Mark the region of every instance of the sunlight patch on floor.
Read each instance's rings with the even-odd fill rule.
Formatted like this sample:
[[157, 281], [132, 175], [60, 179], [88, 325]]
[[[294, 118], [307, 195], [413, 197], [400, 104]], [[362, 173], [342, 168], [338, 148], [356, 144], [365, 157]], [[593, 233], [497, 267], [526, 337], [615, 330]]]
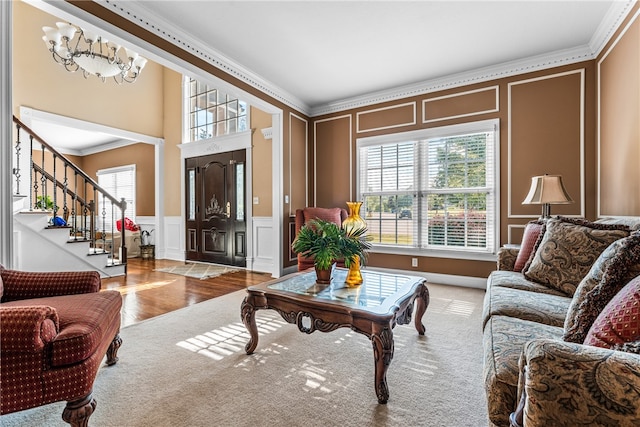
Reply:
[[427, 313], [432, 312], [443, 314], [452, 314], [466, 317], [470, 317], [477, 307], [477, 304], [468, 301], [452, 299], [438, 298], [432, 298], [427, 309]]
[[161, 281], [157, 281], [142, 283], [132, 286], [120, 287], [115, 290], [119, 291], [122, 295], [126, 295], [133, 292], [138, 292], [151, 289], [155, 289], [164, 286], [174, 283], [174, 281], [170, 280], [163, 280]]
[[[249, 340], [250, 334], [242, 323], [236, 322], [186, 339], [176, 343], [177, 346], [198, 354], [208, 357], [214, 360], [220, 360], [235, 353], [244, 352], [245, 346]], [[268, 334], [277, 330], [285, 324], [277, 314], [260, 313], [255, 319], [258, 329], [259, 337]], [[273, 343], [270, 349], [273, 352], [278, 352], [286, 348]]]

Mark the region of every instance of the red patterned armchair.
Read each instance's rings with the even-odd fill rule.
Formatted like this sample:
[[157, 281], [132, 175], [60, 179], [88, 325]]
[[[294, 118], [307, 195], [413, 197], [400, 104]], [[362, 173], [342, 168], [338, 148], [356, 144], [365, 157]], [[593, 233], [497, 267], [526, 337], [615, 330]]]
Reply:
[[[295, 227], [296, 237], [304, 224], [314, 219], [319, 219], [333, 222], [339, 225], [349, 216], [346, 210], [342, 208], [329, 208], [307, 207], [306, 208], [296, 210], [295, 223]], [[314, 259], [305, 257], [301, 254], [297, 254], [298, 264], [298, 271], [305, 270], [314, 266]], [[339, 260], [337, 266], [344, 267], [344, 262]]]
[[0, 267], [0, 414], [6, 414], [60, 401], [68, 401], [61, 418], [73, 426], [87, 426], [88, 420], [97, 405], [92, 395], [93, 384], [103, 358], [107, 355], [106, 365], [114, 365], [117, 361], [117, 351], [121, 343], [119, 335], [122, 298], [118, 291], [100, 291], [101, 281], [98, 272], [23, 272]]

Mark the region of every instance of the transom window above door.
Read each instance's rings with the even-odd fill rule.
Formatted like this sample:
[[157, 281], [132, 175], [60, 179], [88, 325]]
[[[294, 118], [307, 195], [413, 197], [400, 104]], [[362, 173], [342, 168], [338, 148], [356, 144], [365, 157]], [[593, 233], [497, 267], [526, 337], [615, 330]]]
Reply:
[[183, 93], [185, 104], [185, 115], [184, 120], [186, 133], [184, 142], [191, 142], [208, 139], [229, 134], [246, 131], [249, 127], [248, 107], [247, 103], [227, 94], [212, 86], [192, 78], [185, 76]]

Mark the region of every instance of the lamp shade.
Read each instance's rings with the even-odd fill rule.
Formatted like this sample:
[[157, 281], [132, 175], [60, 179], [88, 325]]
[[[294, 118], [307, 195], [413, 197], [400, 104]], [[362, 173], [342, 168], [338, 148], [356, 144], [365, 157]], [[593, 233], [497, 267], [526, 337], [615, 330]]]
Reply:
[[532, 177], [530, 190], [522, 204], [566, 204], [573, 203], [573, 199], [570, 197], [565, 188], [560, 175], [544, 175]]

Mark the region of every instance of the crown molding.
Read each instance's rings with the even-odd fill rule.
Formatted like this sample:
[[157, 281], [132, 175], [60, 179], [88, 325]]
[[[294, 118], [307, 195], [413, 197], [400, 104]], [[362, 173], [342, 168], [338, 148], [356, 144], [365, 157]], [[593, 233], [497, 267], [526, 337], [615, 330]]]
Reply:
[[602, 20], [591, 39], [589, 45], [594, 53], [594, 57], [597, 57], [601, 52], [605, 46], [613, 36], [615, 32], [622, 24], [625, 19], [632, 9], [637, 0], [627, 0], [625, 1], [613, 1], [611, 6]]
[[[156, 15], [152, 9], [142, 6], [141, 2], [134, 2], [123, 0], [93, 0], [126, 19], [201, 59], [278, 101], [302, 113], [312, 117], [340, 112], [346, 110], [462, 86], [570, 64], [595, 59], [634, 6], [636, 0], [613, 1], [609, 9], [588, 44], [564, 50], [557, 51], [438, 78], [349, 98], [322, 105], [311, 107], [298, 98], [227, 57], [204, 42], [185, 33], [182, 28]], [[38, 0], [25, 0], [32, 3]], [[48, 4], [51, 0], [43, 0]]]
[[199, 58], [278, 101], [283, 103], [296, 110], [308, 114], [309, 106], [301, 100], [281, 88], [270, 82], [226, 56], [222, 53], [210, 47], [210, 44], [185, 33], [182, 28], [156, 15], [151, 8], [144, 7], [142, 2], [135, 2], [123, 0], [93, 0], [124, 18]]

